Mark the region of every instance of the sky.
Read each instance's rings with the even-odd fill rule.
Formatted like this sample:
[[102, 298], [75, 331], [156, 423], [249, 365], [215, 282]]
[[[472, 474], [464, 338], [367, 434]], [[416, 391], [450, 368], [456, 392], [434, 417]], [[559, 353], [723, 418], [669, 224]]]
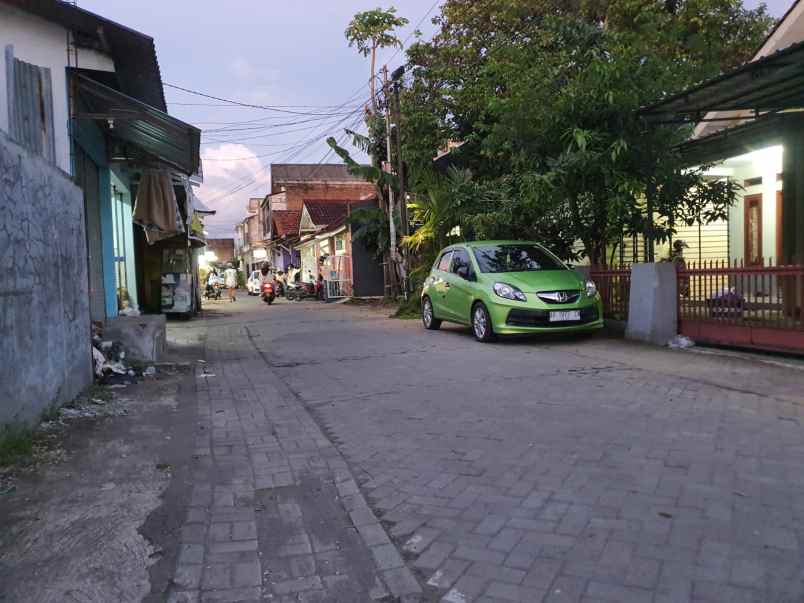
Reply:
[[[270, 110], [237, 106], [164, 86], [170, 114], [201, 128], [204, 181], [197, 194], [218, 213], [204, 221], [210, 237], [232, 237], [234, 225], [248, 215], [245, 208], [250, 197], [263, 197], [268, 191], [270, 163], [298, 163], [339, 162], [324, 141], [329, 135], [345, 141], [344, 127], [360, 128], [361, 107], [369, 100], [369, 61], [348, 46], [343, 33], [354, 13], [390, 4], [379, 0], [225, 0], [79, 0], [79, 6], [154, 37], [163, 82], [217, 97], [274, 108]], [[440, 0], [394, 0], [398, 14], [411, 21], [398, 35], [412, 43], [415, 26], [429, 39], [435, 29], [430, 20], [436, 13]], [[378, 66], [388, 62], [390, 70], [403, 63], [403, 53], [388, 48], [379, 55]], [[784, 13], [793, 0], [767, 0], [770, 13], [778, 17]], [[759, 1], [745, 0], [746, 7], [755, 7]]]

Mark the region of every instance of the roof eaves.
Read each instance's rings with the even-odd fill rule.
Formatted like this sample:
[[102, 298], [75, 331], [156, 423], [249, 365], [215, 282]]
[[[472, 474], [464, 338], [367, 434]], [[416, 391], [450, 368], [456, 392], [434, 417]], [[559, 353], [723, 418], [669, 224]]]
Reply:
[[51, 22], [57, 23], [69, 30], [78, 32], [97, 39], [103, 44], [108, 46], [108, 50], [115, 62], [116, 68], [122, 75], [123, 92], [162, 111], [167, 112], [160, 67], [157, 59], [154, 39], [150, 36], [70, 3], [59, 0], [0, 0], [21, 10]]

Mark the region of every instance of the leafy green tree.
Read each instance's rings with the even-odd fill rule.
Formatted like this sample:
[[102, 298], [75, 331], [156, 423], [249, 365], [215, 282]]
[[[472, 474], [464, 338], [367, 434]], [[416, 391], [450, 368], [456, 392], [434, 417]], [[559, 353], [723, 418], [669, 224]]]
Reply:
[[379, 48], [394, 47], [401, 47], [402, 43], [394, 33], [394, 30], [404, 26], [409, 22], [406, 18], [396, 16], [396, 10], [393, 6], [386, 10], [379, 8], [357, 13], [344, 31], [350, 47], [356, 46], [359, 53], [363, 56], [370, 56], [371, 63], [370, 72], [370, 85], [372, 104], [375, 113], [377, 112], [376, 89], [375, 84], [376, 62], [376, 53]]
[[647, 128], [635, 112], [642, 106], [731, 66], [752, 54], [772, 23], [763, 7], [748, 12], [738, 0], [586, 0], [554, 2], [550, 0], [447, 0], [435, 22], [440, 28], [432, 42], [420, 42], [408, 50], [413, 77], [404, 94], [404, 154], [414, 171], [414, 182], [426, 183], [435, 149], [450, 139], [465, 142], [453, 155], [455, 163], [473, 173], [472, 192], [463, 204], [463, 236], [538, 236], [568, 259], [576, 253], [575, 241], [582, 241], [585, 254], [595, 263], [605, 263], [607, 250], [626, 233], [641, 233], [657, 240], [669, 236], [675, 213], [689, 215], [705, 198], [719, 215], [734, 198], [734, 191], [705, 179], [701, 170], [685, 170], [676, 149], [689, 130], [673, 126]]

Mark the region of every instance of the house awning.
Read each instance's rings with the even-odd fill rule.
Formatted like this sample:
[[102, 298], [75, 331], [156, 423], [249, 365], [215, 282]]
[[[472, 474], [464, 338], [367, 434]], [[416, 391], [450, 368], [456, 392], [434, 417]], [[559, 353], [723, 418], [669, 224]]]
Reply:
[[804, 108], [804, 42], [800, 42], [761, 59], [747, 63], [738, 68], [639, 110], [640, 115], [651, 121], [668, 122], [700, 122], [709, 111], [751, 111], [755, 115]]
[[110, 137], [131, 145], [188, 175], [198, 173], [200, 165], [200, 141], [201, 131], [197, 128], [73, 70], [72, 75], [76, 94], [80, 96], [84, 110], [77, 114], [75, 118], [95, 120]]
[[774, 114], [730, 128], [723, 129], [705, 137], [690, 140], [680, 145], [678, 149], [683, 157], [686, 165], [697, 165], [714, 162], [734, 156], [741, 155], [755, 151], [765, 147], [784, 144], [784, 135], [794, 131], [802, 131], [802, 123], [800, 114]]

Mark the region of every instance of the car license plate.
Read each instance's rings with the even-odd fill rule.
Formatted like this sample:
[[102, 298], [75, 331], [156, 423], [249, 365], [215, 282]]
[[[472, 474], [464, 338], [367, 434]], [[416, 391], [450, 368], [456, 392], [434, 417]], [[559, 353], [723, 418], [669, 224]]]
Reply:
[[580, 321], [580, 310], [575, 310], [573, 311], [554, 311], [550, 312], [549, 317], [549, 322], [555, 322]]

